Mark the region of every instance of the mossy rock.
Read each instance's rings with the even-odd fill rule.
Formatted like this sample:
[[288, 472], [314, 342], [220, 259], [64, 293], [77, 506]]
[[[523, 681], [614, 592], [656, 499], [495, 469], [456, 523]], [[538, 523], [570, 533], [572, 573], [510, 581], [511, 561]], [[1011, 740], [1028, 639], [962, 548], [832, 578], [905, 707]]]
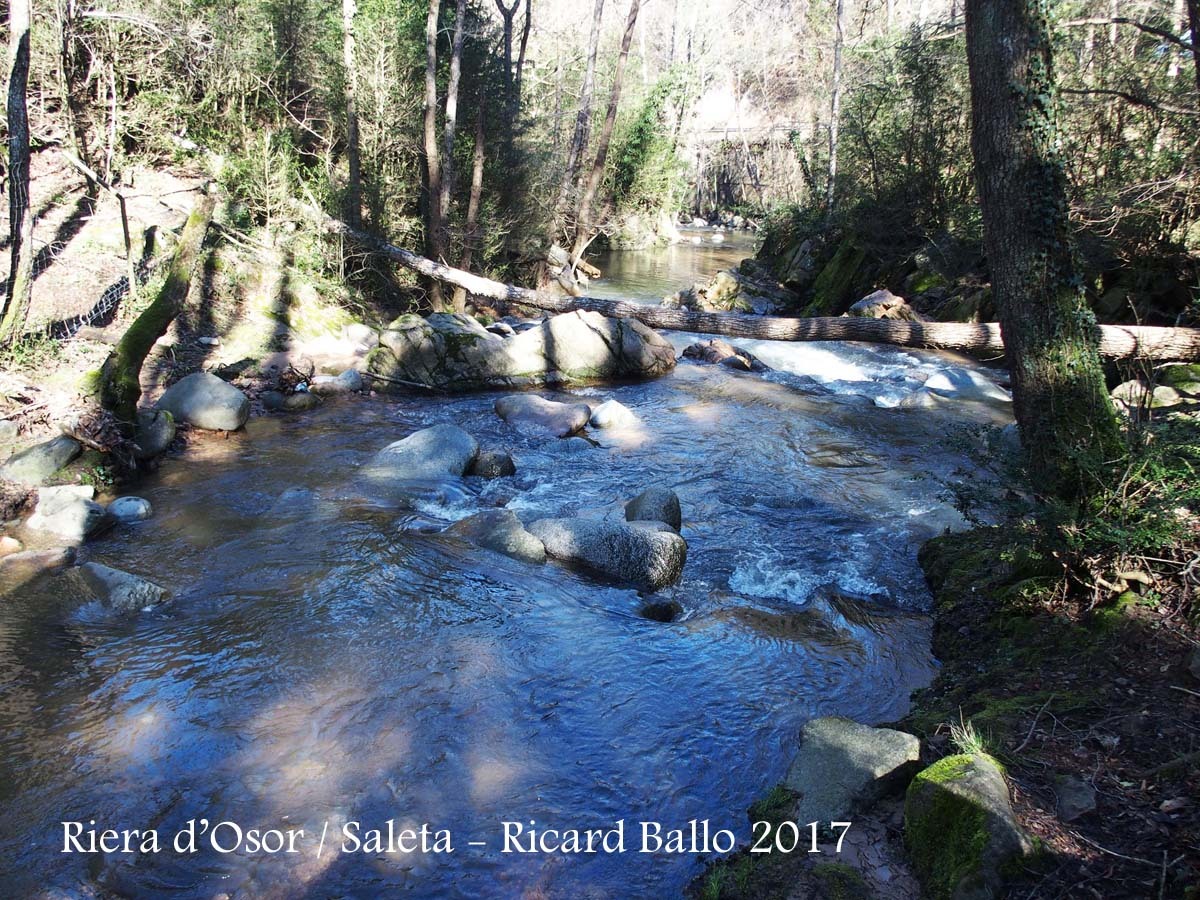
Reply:
[[1011, 806], [1008, 787], [1000, 766], [988, 756], [963, 754], [945, 758], [918, 774], [907, 791], [905, 807], [905, 840], [917, 873], [930, 900], [991, 900], [1002, 895], [1004, 875], [1014, 861], [1031, 854], [1034, 846], [1018, 825]]
[[862, 292], [859, 288], [866, 280], [863, 275], [863, 264], [866, 258], [866, 252], [854, 244], [852, 240], [845, 239], [817, 277], [813, 285], [812, 299], [803, 312], [804, 317], [840, 315]]
[[1200, 365], [1194, 364], [1179, 364], [1165, 367], [1156, 371], [1156, 379], [1160, 385], [1168, 386], [1183, 394], [1200, 394]]
[[858, 870], [844, 863], [831, 862], [816, 864], [812, 871], [813, 878], [819, 885], [819, 897], [823, 900], [873, 900], [874, 895]]
[[906, 289], [909, 294], [916, 295], [940, 288], [948, 288], [950, 284], [946, 277], [935, 271], [918, 270], [907, 279]]

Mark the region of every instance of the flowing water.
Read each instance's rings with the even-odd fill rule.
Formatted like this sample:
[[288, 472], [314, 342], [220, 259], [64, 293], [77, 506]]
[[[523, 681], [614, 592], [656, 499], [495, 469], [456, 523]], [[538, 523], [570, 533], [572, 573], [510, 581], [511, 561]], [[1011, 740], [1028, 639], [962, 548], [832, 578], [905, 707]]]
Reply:
[[[639, 853], [641, 820], [683, 829], [695, 818], [749, 837], [744, 808], [785, 774], [800, 726], [812, 716], [837, 713], [876, 723], [903, 715], [910, 691], [932, 676], [928, 596], [914, 556], [921, 540], [962, 522], [940, 497], [939, 481], [964, 463], [943, 441], [955, 423], [996, 421], [997, 413], [968, 402], [951, 411], [891, 409], [894, 399], [952, 361], [935, 355], [873, 346], [746, 344], [778, 370], [765, 377], [684, 363], [660, 381], [577, 390], [591, 401], [613, 396], [638, 413], [642, 427], [618, 434], [597, 432], [592, 450], [521, 436], [493, 415], [494, 396], [332, 401], [310, 415], [253, 419], [243, 433], [198, 442], [137, 489], [157, 511], [148, 523], [115, 531], [87, 546], [88, 558], [152, 578], [174, 591], [169, 604], [123, 618], [93, 607], [71, 608], [50, 581], [24, 585], [0, 599], [0, 892], [3, 896], [254, 897], [675, 897], [703, 865], [698, 854]], [[672, 486], [681, 497], [689, 556], [683, 581], [663, 594], [683, 609], [674, 622], [650, 621], [636, 592], [554, 564], [536, 567], [477, 550], [437, 531], [473, 510], [504, 504], [522, 516], [608, 513], [649, 485]], [[364, 501], [355, 471], [375, 450], [417, 428], [455, 421], [487, 445], [511, 448], [520, 472], [513, 480], [464, 481], [439, 499], [402, 511]], [[729, 264], [709, 247], [686, 246], [612, 259], [597, 290], [653, 299]], [[625, 854], [504, 854], [503, 821], [531, 822], [539, 828], [610, 828], [625, 819]], [[296, 854], [171, 850], [174, 834], [198, 819], [296, 832]], [[388, 821], [451, 831], [453, 853], [338, 852], [343, 822], [379, 829]], [[119, 829], [157, 829], [160, 853], [62, 854], [64, 819]]]

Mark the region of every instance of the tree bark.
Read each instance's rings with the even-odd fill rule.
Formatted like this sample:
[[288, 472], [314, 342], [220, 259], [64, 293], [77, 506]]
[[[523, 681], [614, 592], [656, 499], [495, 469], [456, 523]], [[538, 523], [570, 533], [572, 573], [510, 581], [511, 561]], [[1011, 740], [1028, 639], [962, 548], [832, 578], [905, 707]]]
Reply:
[[[423, 147], [425, 189], [422, 198], [425, 215], [425, 241], [427, 255], [434, 259], [445, 259], [445, 225], [441, 215], [440, 200], [442, 183], [436, 122], [437, 106], [437, 41], [440, 0], [430, 0], [426, 23], [426, 51]], [[441, 283], [433, 280], [430, 285], [430, 300], [434, 309], [439, 310], [445, 306]]]
[[143, 363], [150, 350], [182, 310], [187, 298], [192, 277], [215, 206], [215, 196], [206, 195], [199, 198], [186, 223], [165, 280], [156, 297], [127, 330], [104, 363], [101, 372], [100, 398], [102, 405], [113, 413], [127, 433], [132, 433], [141, 394], [140, 374]]
[[[57, 10], [60, 44], [59, 63], [61, 90], [61, 98], [68, 122], [68, 130], [77, 157], [90, 169], [96, 169], [88, 139], [86, 85], [82, 83], [85, 75], [85, 69], [76, 35], [79, 24], [74, 0], [58, 0]], [[87, 189], [89, 194], [94, 195], [98, 192], [98, 185], [87, 176]]]
[[[457, 0], [455, 28], [453, 37], [449, 76], [445, 105], [445, 117], [443, 135], [441, 184], [439, 198], [439, 216], [443, 228], [448, 228], [454, 165], [453, 154], [457, 125], [457, 111], [466, 8], [466, 0]], [[444, 249], [448, 250], [448, 234]]]
[[1069, 239], [1065, 168], [1058, 149], [1057, 100], [1046, 0], [967, 0], [966, 30], [972, 101], [972, 146], [993, 290], [1013, 378], [1014, 408], [1023, 444], [1048, 493], [1071, 500], [1095, 486], [1090, 483], [1121, 450], [1120, 434], [1100, 363], [1097, 325], [1087, 308]]
[[356, 100], [357, 88], [357, 69], [354, 26], [357, 9], [356, 0], [343, 0], [343, 60], [344, 64], [347, 154], [348, 172], [346, 210], [347, 222], [357, 228], [361, 220], [361, 168], [359, 142], [359, 130]]
[[[464, 232], [464, 245], [460, 265], [461, 270], [470, 270], [478, 237], [478, 219], [481, 203], [485, 156], [485, 140], [483, 103], [478, 103], [474, 139], [474, 148], [471, 185]], [[456, 311], [465, 312], [467, 291], [462, 286], [456, 286], [453, 297], [453, 304]]]
[[842, 85], [842, 64], [845, 14], [844, 7], [845, 0], [835, 0], [835, 19], [834, 52], [829, 131], [829, 155], [826, 190], [826, 204], [828, 215], [832, 217], [835, 204], [835, 199], [840, 123], [840, 112]]
[[605, 119], [600, 134], [595, 158], [577, 208], [574, 245], [572, 252], [572, 261], [577, 263], [591, 239], [593, 205], [602, 180], [621, 95], [623, 76], [639, 13], [641, 0], [631, 0], [629, 12], [614, 73], [611, 91]]
[[[864, 341], [912, 347], [950, 350], [993, 356], [1006, 352], [999, 323], [982, 324], [903, 321], [849, 317], [788, 318], [730, 313], [694, 312], [627, 301], [585, 297], [566, 298], [496, 281], [438, 263], [341, 223], [308, 206], [297, 210], [329, 233], [348, 237], [421, 275], [457, 286], [472, 295], [502, 303], [525, 306], [554, 313], [589, 310], [616, 318], [633, 318], [655, 328], [757, 339], [792, 341]], [[1186, 361], [1200, 359], [1200, 329], [1141, 326], [1093, 326], [1094, 339], [1104, 357], [1116, 360]]]
[[592, 98], [602, 19], [604, 0], [595, 0], [594, 10], [589, 39], [588, 56], [572, 140], [569, 145], [556, 206], [556, 216], [562, 218], [567, 210], [567, 201], [578, 174], [579, 166], [587, 147], [590, 135]]
[[522, 86], [523, 76], [526, 60], [528, 42], [531, 30], [532, 18], [532, 0], [525, 0], [525, 15], [516, 68], [513, 99], [514, 125], [519, 117], [522, 105]]
[[1192, 53], [1197, 91], [1200, 91], [1200, 0], [1187, 0], [1187, 10], [1191, 41], [1193, 48]]
[[32, 294], [33, 270], [33, 220], [30, 205], [30, 142], [26, 95], [30, 61], [30, 34], [31, 0], [9, 0], [9, 81], [7, 99], [7, 111], [9, 162], [9, 213], [11, 252], [11, 263], [8, 287], [0, 315], [0, 346], [9, 344], [21, 335], [28, 313]]

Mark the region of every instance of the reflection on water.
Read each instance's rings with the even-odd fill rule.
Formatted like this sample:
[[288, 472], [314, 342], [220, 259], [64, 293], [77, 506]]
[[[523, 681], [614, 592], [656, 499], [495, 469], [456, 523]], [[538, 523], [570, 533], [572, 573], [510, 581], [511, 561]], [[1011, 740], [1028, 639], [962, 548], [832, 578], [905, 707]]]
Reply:
[[645, 250], [613, 251], [599, 253], [589, 259], [602, 271], [602, 277], [590, 285], [586, 293], [598, 297], [617, 297], [654, 303], [696, 282], [705, 282], [720, 270], [737, 267], [742, 259], [754, 255], [755, 239], [751, 233], [742, 231], [717, 232], [710, 228], [683, 230], [683, 242], [669, 246]]
[[[492, 413], [493, 396], [330, 403], [310, 416], [252, 420], [243, 436], [203, 442], [138, 489], [154, 504], [156, 518], [90, 544], [90, 558], [151, 577], [174, 590], [171, 604], [127, 618], [63, 608], [52, 582], [24, 587], [0, 604], [0, 879], [3, 895], [236, 897], [675, 896], [702, 865], [695, 856], [501, 854], [503, 820], [582, 828], [651, 819], [679, 828], [696, 817], [747, 836], [745, 806], [785, 774], [799, 726], [813, 715], [841, 713], [874, 723], [902, 715], [910, 691], [931, 676], [926, 591], [914, 558], [919, 541], [959, 522], [931, 479], [961, 463], [938, 443], [951, 421], [945, 412], [881, 409], [868, 398], [945, 364], [938, 356], [877, 349], [792, 347], [777, 350], [788, 367], [773, 379], [686, 364], [658, 382], [578, 391], [592, 402], [613, 396], [634, 410], [642, 425], [629, 433], [596, 433], [599, 448], [574, 454], [513, 431]], [[555, 565], [533, 567], [474, 549], [435, 530], [472, 509], [507, 505], [522, 517], [609, 512], [650, 484], [673, 487], [681, 497], [690, 552], [684, 581], [664, 594], [684, 611], [675, 623], [638, 616], [644, 598]], [[297, 857], [251, 854], [63, 855], [59, 821], [73, 819], [172, 834], [199, 817], [319, 835], [324, 822], [450, 829], [456, 851], [449, 855], [395, 852], [315, 857], [315, 840]], [[493, 482], [464, 481], [444, 501], [396, 511], [366, 501], [355, 472], [381, 445], [438, 420], [458, 422], [486, 445], [511, 448], [520, 474]], [[827, 395], [801, 391], [788, 380], [813, 365], [810, 353], [828, 354], [846, 366]]]

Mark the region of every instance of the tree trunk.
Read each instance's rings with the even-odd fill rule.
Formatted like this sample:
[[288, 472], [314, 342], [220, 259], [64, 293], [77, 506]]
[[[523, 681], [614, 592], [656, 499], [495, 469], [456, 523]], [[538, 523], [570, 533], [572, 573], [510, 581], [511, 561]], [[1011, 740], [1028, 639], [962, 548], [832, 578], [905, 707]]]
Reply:
[[532, 0], [525, 0], [525, 15], [516, 67], [513, 100], [513, 124], [515, 125], [519, 117], [522, 104], [522, 88], [523, 74], [526, 62], [528, 42], [531, 30]]
[[590, 135], [592, 99], [604, 0], [595, 0], [594, 10], [589, 39], [588, 56], [572, 140], [569, 145], [558, 197], [556, 203], [556, 216], [560, 218], [567, 212], [567, 201], [578, 174], [579, 166], [587, 147]]
[[835, 24], [833, 73], [830, 112], [829, 135], [829, 157], [826, 190], [826, 205], [829, 218], [834, 214], [840, 122], [840, 110], [842, 86], [842, 61], [844, 40], [845, 0], [835, 0]]
[[206, 195], [199, 198], [186, 223], [165, 280], [156, 297], [127, 330], [104, 363], [101, 372], [100, 400], [103, 406], [114, 414], [127, 433], [131, 433], [136, 420], [137, 406], [141, 396], [140, 373], [144, 360], [155, 343], [166, 331], [182, 310], [187, 298], [192, 277], [215, 206], [215, 196]]
[[1096, 321], [1087, 309], [1069, 240], [1065, 169], [1058, 150], [1057, 99], [1046, 0], [1014, 0], [1004, 3], [970, 0], [967, 4], [967, 42], [973, 117], [972, 145], [983, 220], [985, 245], [999, 317], [1013, 377], [1014, 408], [1023, 443], [1048, 492], [1064, 498], [1077, 497], [1094, 486], [1087, 482], [1121, 451], [1120, 433], [1099, 360]]
[[30, 60], [30, 30], [31, 0], [9, 0], [9, 80], [7, 100], [7, 113], [9, 156], [9, 208], [11, 263], [8, 287], [0, 315], [0, 346], [7, 345], [20, 336], [27, 317], [31, 300], [33, 276], [33, 220], [30, 205], [30, 141], [26, 97]]
[[[349, 237], [420, 275], [457, 286], [471, 295], [506, 304], [525, 306], [554, 313], [589, 310], [611, 317], [637, 319], [650, 327], [757, 339], [795, 341], [861, 341], [983, 354], [993, 357], [1005, 352], [1001, 326], [995, 323], [981, 324], [903, 321], [850, 317], [789, 318], [729, 313], [694, 312], [627, 301], [585, 297], [565, 298], [495, 281], [438, 263], [346, 225], [308, 206], [298, 210], [329, 233]], [[1141, 326], [1092, 326], [1100, 351], [1106, 358], [1122, 360], [1183, 361], [1200, 359], [1200, 329]]]
[[[460, 266], [462, 270], [470, 271], [474, 252], [478, 237], [478, 216], [481, 203], [485, 155], [485, 143], [483, 102], [477, 104], [477, 112], [474, 139], [474, 149], [471, 186], [464, 232], [464, 246]], [[458, 312], [465, 312], [467, 291], [462, 287], [457, 285], [453, 297], [454, 308]]]
[[595, 158], [577, 209], [574, 246], [572, 252], [572, 261], [577, 263], [591, 239], [593, 205], [602, 180], [621, 95], [623, 76], [642, 0], [631, 0], [629, 12], [614, 73], [609, 102], [599, 139]]
[[[453, 37], [449, 76], [445, 105], [445, 116], [443, 136], [441, 186], [439, 198], [439, 215], [443, 228], [448, 228], [454, 165], [453, 154], [457, 124], [457, 110], [466, 9], [466, 0], [457, 0], [455, 29]], [[446, 246], [442, 249], [447, 250], [449, 242], [447, 234]]]
[[[83, 82], [86, 72], [75, 33], [79, 24], [74, 0], [58, 0], [57, 9], [60, 43], [59, 63], [61, 90], [61, 100], [67, 119], [68, 130], [76, 156], [90, 169], [95, 169], [88, 139], [86, 86]], [[90, 195], [96, 195], [99, 186], [87, 176], [87, 190]]]
[[356, 103], [357, 81], [357, 69], [354, 26], [357, 9], [356, 0], [343, 0], [343, 55], [345, 86], [346, 129], [348, 174], [346, 205], [347, 222], [357, 228], [361, 220], [361, 178], [358, 117]]
[[[442, 183], [436, 122], [437, 106], [437, 41], [440, 0], [430, 0], [426, 24], [426, 51], [423, 147], [425, 191], [422, 198], [425, 215], [425, 239], [427, 256], [440, 260], [445, 258], [445, 225], [441, 215], [440, 199]], [[445, 307], [441, 283], [434, 281], [430, 285], [430, 303], [436, 311]]]
[[1200, 92], [1200, 0], [1187, 0], [1187, 9], [1191, 40], [1193, 47], [1192, 54], [1195, 72], [1197, 91]]

